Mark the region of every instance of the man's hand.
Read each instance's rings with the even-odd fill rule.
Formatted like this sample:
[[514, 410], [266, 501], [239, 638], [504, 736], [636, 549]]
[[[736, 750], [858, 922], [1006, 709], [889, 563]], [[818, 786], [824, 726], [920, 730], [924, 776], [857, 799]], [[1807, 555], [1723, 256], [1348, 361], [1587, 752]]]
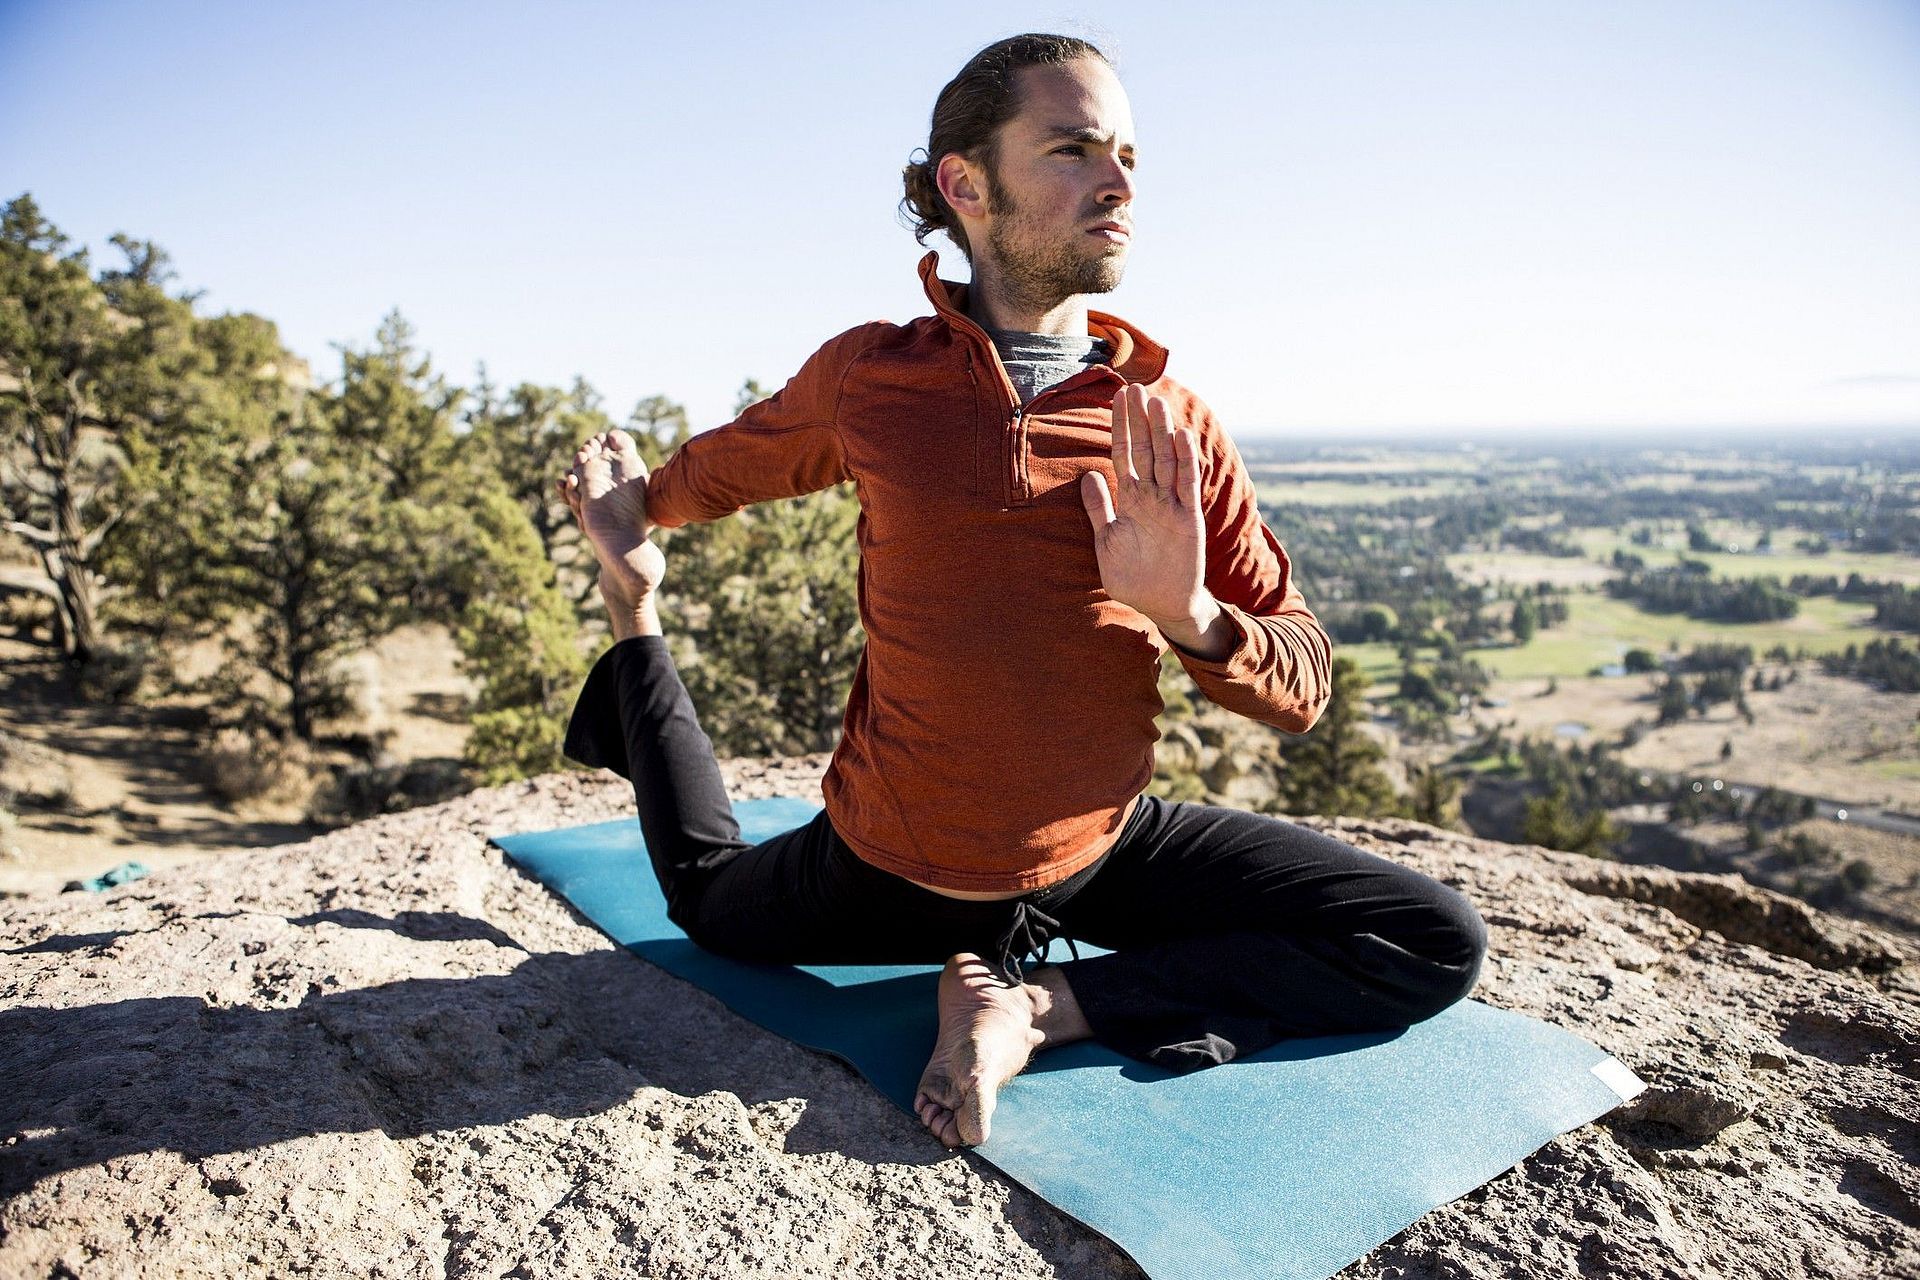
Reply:
[[1137, 610], [1164, 630], [1192, 633], [1195, 621], [1204, 629], [1220, 608], [1204, 586], [1204, 526], [1201, 506], [1197, 434], [1190, 428], [1173, 429], [1169, 404], [1164, 397], [1150, 396], [1139, 384], [1128, 384], [1114, 396], [1112, 457], [1118, 492], [1110, 499], [1104, 474], [1095, 468], [1083, 473], [1080, 490], [1092, 523], [1102, 586], [1112, 598]]

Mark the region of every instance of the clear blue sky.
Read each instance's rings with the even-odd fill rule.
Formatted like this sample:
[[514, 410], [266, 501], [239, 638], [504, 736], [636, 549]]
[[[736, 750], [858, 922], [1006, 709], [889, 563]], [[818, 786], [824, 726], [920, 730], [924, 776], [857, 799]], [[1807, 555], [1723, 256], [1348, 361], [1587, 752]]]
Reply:
[[[1920, 5], [1908, 0], [1313, 3], [904, 6], [896, 4], [29, 3], [0, 1], [0, 200], [31, 190], [49, 218], [107, 263], [115, 230], [159, 242], [207, 311], [254, 310], [324, 377], [338, 375], [337, 343], [367, 344], [385, 311], [398, 306], [444, 371], [464, 383], [483, 359], [498, 382], [591, 380], [617, 415], [652, 391], [687, 402], [698, 430], [724, 422], [743, 376], [777, 387], [824, 338], [860, 322], [923, 314], [914, 240], [896, 217], [899, 166], [923, 143], [935, 92], [981, 44], [1023, 30], [1066, 30], [1107, 47], [1130, 93], [1140, 147], [1137, 237], [1124, 285], [1103, 303], [1171, 347], [1170, 373], [1205, 397], [1236, 436], [1571, 427], [1920, 425]], [[947, 246], [944, 274], [964, 279], [964, 262]]]

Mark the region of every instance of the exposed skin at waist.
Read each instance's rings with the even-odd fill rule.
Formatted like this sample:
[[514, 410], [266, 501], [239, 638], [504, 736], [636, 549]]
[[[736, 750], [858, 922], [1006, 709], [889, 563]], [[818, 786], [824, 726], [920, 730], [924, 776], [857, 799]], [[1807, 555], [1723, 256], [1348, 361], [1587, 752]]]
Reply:
[[[1023, 896], [1032, 890], [1018, 890], [1003, 892], [978, 892], [951, 890], [902, 877], [919, 887], [950, 898], [977, 901], [1006, 900]], [[1120, 818], [1120, 826], [1123, 830], [1141, 799], [1137, 794], [1129, 803]]]

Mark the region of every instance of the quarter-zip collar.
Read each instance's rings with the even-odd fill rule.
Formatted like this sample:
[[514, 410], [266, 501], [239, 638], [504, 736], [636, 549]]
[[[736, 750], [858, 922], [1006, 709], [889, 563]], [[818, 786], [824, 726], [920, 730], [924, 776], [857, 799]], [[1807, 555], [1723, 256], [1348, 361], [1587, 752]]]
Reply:
[[[1113, 353], [1109, 366], [1127, 382], [1152, 383], [1163, 375], [1168, 356], [1167, 350], [1130, 323], [1110, 314], [1090, 309], [1087, 314], [1089, 335], [1104, 339]], [[964, 332], [970, 332], [991, 346], [987, 333], [968, 314], [968, 284], [942, 280], [937, 273], [939, 258], [937, 251], [929, 251], [919, 262], [918, 268], [927, 297], [939, 315]]]

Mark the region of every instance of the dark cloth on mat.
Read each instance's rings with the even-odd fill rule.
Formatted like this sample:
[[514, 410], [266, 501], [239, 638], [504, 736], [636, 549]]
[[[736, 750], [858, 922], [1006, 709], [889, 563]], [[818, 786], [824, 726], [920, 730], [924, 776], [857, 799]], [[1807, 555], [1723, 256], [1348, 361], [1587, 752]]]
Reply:
[[1127, 1056], [1180, 1072], [1215, 1065], [1293, 1037], [1385, 1030], [1420, 1022], [1468, 995], [1478, 977], [1487, 944], [1486, 926], [1465, 895], [1431, 877], [1272, 815], [1144, 795], [1117, 841], [1102, 858], [1067, 879], [1008, 900], [970, 901], [946, 897], [862, 861], [836, 834], [824, 810], [808, 823], [756, 845], [741, 839], [714, 753], [661, 636], [620, 640], [596, 661], [573, 711], [564, 753], [583, 764], [610, 769], [633, 782], [642, 832], [673, 921], [698, 945], [739, 959], [800, 964], [941, 963], [959, 951], [977, 952], [1018, 981], [1024, 956], [1044, 961], [1049, 939], [1083, 940], [1112, 952], [1059, 963], [1098, 1041]]

